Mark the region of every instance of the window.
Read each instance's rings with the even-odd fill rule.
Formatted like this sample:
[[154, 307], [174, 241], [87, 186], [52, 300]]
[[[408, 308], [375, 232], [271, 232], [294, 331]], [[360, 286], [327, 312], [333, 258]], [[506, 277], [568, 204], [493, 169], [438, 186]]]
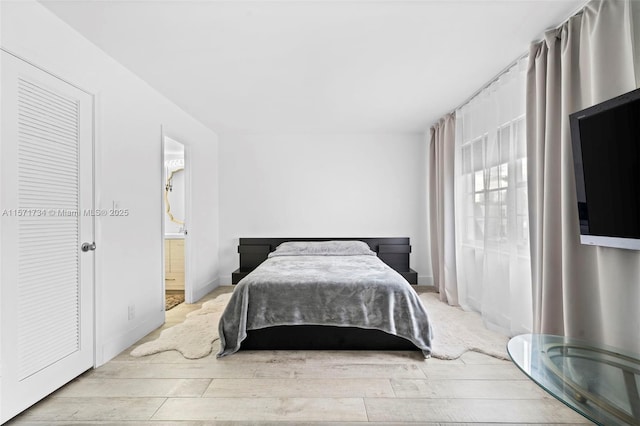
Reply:
[[521, 116], [498, 127], [496, 134], [496, 142], [490, 146], [487, 133], [461, 144], [461, 185], [465, 200], [462, 205], [464, 220], [462, 224], [463, 244], [474, 246], [494, 243], [498, 246], [511, 238], [515, 238], [524, 255], [528, 255], [528, 222], [526, 153], [524, 117]]

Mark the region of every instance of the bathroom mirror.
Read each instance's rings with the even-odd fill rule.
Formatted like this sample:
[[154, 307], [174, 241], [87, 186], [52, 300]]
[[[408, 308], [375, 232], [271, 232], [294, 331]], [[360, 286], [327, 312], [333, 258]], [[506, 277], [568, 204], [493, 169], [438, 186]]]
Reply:
[[166, 213], [171, 221], [180, 225], [184, 225], [184, 168], [179, 168], [174, 170], [168, 171], [165, 187], [165, 205]]

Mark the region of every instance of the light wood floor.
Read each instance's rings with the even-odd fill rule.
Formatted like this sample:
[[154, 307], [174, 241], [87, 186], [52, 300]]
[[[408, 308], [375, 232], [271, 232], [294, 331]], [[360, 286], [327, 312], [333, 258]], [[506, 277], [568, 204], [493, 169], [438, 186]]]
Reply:
[[[241, 352], [219, 360], [215, 359], [216, 345], [211, 356], [198, 360], [186, 360], [176, 352], [167, 352], [142, 358], [131, 358], [128, 350], [100, 368], [89, 371], [13, 420], [10, 425], [106, 424], [111, 425], [231, 425], [242, 424], [261, 425], [278, 423], [337, 425], [371, 423], [392, 425], [409, 424], [449, 425], [454, 424], [591, 424], [587, 420], [547, 394], [520, 372], [512, 363], [471, 352], [454, 361], [424, 359], [416, 352], [256, 351]], [[183, 304], [168, 312], [166, 327], [182, 322], [187, 312], [200, 308], [200, 304], [188, 305]], [[227, 285], [217, 289], [201, 301], [201, 303], [233, 288]], [[157, 330], [138, 343], [156, 338], [161, 330]]]

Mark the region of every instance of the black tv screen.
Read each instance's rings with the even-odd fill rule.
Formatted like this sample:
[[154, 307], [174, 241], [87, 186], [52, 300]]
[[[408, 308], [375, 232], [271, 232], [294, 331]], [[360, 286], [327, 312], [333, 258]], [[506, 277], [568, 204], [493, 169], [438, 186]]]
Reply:
[[570, 120], [581, 242], [585, 244], [640, 250], [640, 88], [570, 115]]

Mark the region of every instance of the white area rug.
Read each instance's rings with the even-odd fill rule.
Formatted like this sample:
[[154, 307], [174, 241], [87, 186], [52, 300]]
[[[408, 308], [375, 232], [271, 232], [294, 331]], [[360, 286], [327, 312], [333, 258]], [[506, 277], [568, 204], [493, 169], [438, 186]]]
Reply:
[[458, 307], [454, 307], [440, 301], [438, 293], [421, 293], [420, 297], [426, 308], [432, 325], [434, 337], [432, 341], [432, 356], [441, 359], [455, 359], [468, 351], [475, 351], [501, 359], [509, 359], [506, 348], [509, 338], [500, 334], [487, 329], [483, 324], [481, 317], [478, 313], [465, 311]]
[[184, 322], [164, 330], [156, 340], [142, 344], [134, 349], [131, 353], [134, 358], [171, 350], [179, 351], [186, 359], [198, 359], [211, 354], [213, 342], [219, 339], [218, 330], [219, 319], [231, 296], [231, 293], [220, 295], [214, 299], [204, 303], [201, 309], [188, 313]]
[[[485, 328], [479, 314], [472, 312], [467, 312], [440, 302], [436, 293], [421, 293], [420, 297], [428, 311], [434, 334], [432, 345], [432, 357], [442, 359], [455, 359], [468, 351], [475, 351], [502, 359], [509, 359], [506, 350], [508, 338]], [[219, 339], [217, 326], [221, 314], [227, 304], [231, 293], [219, 295], [216, 299], [204, 303], [201, 309], [188, 314], [186, 320], [182, 323], [162, 331], [158, 339], [138, 346], [131, 352], [132, 356], [138, 357], [171, 350], [179, 351], [185, 358], [194, 359], [205, 357], [211, 353], [213, 342]]]

